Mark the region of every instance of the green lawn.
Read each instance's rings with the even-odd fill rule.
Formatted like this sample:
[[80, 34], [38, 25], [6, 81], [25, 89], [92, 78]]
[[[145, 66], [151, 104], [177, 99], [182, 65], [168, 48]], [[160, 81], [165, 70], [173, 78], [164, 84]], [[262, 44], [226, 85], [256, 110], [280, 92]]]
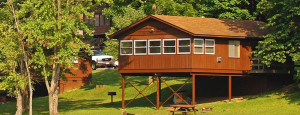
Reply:
[[[59, 95], [59, 112], [63, 115], [88, 115], [92, 114], [101, 115], [119, 115], [122, 113], [121, 106], [121, 78], [116, 70], [97, 70], [93, 72], [92, 84], [75, 90], [64, 93]], [[272, 114], [276, 114], [280, 115], [285, 114], [300, 114], [300, 90], [298, 89], [292, 93], [287, 93], [280, 91], [275, 91], [256, 96], [247, 96], [243, 99], [237, 98], [230, 103], [224, 100], [205, 103], [202, 103], [197, 106], [197, 110], [205, 107], [209, 107], [213, 108], [213, 112], [208, 114]], [[140, 95], [126, 108], [127, 113], [142, 115], [161, 115], [170, 114], [167, 110], [171, 108], [166, 107], [172, 103], [172, 99], [162, 108], [156, 111], [155, 107]], [[33, 114], [48, 114], [48, 97], [40, 97], [34, 99], [33, 106]], [[182, 77], [162, 77], [170, 86], [176, 90], [188, 78]], [[140, 91], [148, 84], [148, 77], [137, 76], [139, 77], [127, 77]], [[14, 114], [16, 102], [11, 102], [6, 104], [0, 104], [0, 114]], [[126, 103], [137, 94], [137, 91], [126, 81], [125, 97]], [[155, 103], [156, 101], [156, 85], [154, 84], [147, 88], [143, 93], [151, 100]], [[162, 84], [162, 100], [165, 100], [171, 93], [167, 86]], [[114, 105], [110, 105], [110, 97], [106, 93], [110, 91], [118, 92], [114, 99]], [[191, 80], [183, 89], [191, 93]], [[103, 89], [95, 89], [96, 85], [107, 85], [107, 87]]]

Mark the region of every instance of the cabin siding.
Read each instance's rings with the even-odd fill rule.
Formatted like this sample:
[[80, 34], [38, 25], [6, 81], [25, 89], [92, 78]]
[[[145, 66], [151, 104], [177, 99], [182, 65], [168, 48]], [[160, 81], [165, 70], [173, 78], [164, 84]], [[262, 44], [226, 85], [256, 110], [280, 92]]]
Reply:
[[[240, 49], [240, 58], [230, 58], [228, 54], [228, 47], [229, 49], [228, 43], [228, 39], [215, 39], [215, 54], [209, 55], [211, 54], [192, 54], [193, 56], [193, 68], [204, 69], [219, 69], [238, 70], [250, 70], [250, 56], [249, 52], [251, 52], [251, 47], [248, 45], [247, 40], [241, 40]], [[221, 56], [222, 59], [220, 63], [217, 62], [217, 57], [220, 56]]]
[[[152, 19], [149, 19], [130, 29], [125, 32], [118, 37], [119, 40], [133, 40], [133, 45], [135, 40], [142, 40], [157, 39], [161, 39], [161, 54], [151, 55], [148, 54], [148, 41], [147, 44], [147, 55], [134, 55], [134, 44], [133, 47], [133, 55], [119, 55], [119, 61], [122, 62], [119, 66], [120, 68], [119, 73], [145, 73], [178, 72], [192, 72], [215, 73], [236, 73], [241, 74], [250, 71], [250, 54], [251, 48], [248, 40], [240, 39], [240, 58], [229, 58], [228, 49], [229, 48], [228, 43], [229, 38], [202, 38], [204, 39], [215, 39], [215, 54], [194, 54], [193, 51], [194, 47], [193, 38], [200, 38], [202, 37], [194, 37], [184, 32], [165, 24], [161, 22], [156, 21]], [[190, 54], [177, 54], [177, 38], [191, 38]], [[176, 39], [176, 54], [163, 54], [163, 39]], [[217, 60], [218, 55], [222, 57], [222, 61], [218, 64]]]
[[89, 56], [83, 56], [85, 57], [81, 57], [78, 61], [78, 63], [76, 63], [70, 68], [70, 72], [72, 73], [64, 73], [65, 79], [63, 79], [59, 80], [59, 92], [62, 93], [76, 88], [84, 86], [90, 83], [91, 82], [92, 74], [91, 61], [91, 57]]

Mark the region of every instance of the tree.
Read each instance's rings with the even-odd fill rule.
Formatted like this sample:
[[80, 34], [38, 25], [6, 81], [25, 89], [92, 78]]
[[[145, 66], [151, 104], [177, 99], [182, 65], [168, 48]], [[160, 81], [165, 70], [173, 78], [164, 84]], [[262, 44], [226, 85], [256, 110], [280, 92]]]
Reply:
[[[7, 90], [9, 96], [16, 97], [17, 103], [17, 108], [16, 115], [21, 115], [25, 106], [23, 99], [25, 98], [22, 94], [22, 92], [25, 92], [27, 81], [26, 77], [22, 71], [19, 67], [21, 63], [22, 59], [22, 53], [18, 39], [18, 37], [16, 37], [16, 33], [13, 28], [10, 27], [9, 23], [1, 23], [0, 26], [0, 34], [1, 32], [0, 41], [0, 66], [1, 78], [0, 87]], [[7, 22], [8, 21], [0, 20], [3, 22]]]
[[[90, 18], [93, 14], [88, 12], [92, 7], [92, 0], [86, 0], [84, 1], [76, 0], [28, 0], [21, 5], [28, 11], [29, 18], [24, 21], [28, 24], [22, 27], [25, 31], [26, 38], [26, 42], [28, 42], [29, 48], [33, 49], [33, 51], [31, 63], [34, 63], [34, 68], [38, 74], [44, 76], [44, 78], [49, 97], [49, 115], [58, 115], [58, 83], [64, 72], [73, 65], [72, 59], [80, 59], [78, 55], [81, 51], [91, 53], [89, 45], [81, 41], [89, 37], [86, 36], [92, 36], [93, 28], [91, 25], [86, 23], [82, 20], [83, 14]], [[85, 36], [78, 33], [81, 30], [85, 32]]]
[[[269, 34], [265, 35], [263, 41], [260, 41], [257, 47], [258, 50], [254, 52], [255, 56], [260, 57], [263, 63], [267, 65], [276, 62], [285, 63], [290, 57], [293, 62], [300, 61], [300, 33], [299, 29], [300, 25], [299, 21], [300, 19], [300, 0], [263, 0], [257, 5], [258, 13], [265, 16], [267, 20], [267, 24], [265, 28], [270, 30]], [[300, 77], [299, 75], [294, 78], [299, 81]], [[298, 74], [300, 73], [298, 70]]]
[[249, 8], [248, 10], [250, 4], [248, 0], [198, 0], [200, 1], [196, 3], [195, 8], [196, 9], [199, 11], [199, 15], [205, 16], [208, 17], [217, 18], [228, 19], [232, 19], [233, 17], [236, 19], [241, 19], [239, 20], [246, 19], [251, 20], [255, 19], [251, 13], [250, 15]]
[[[109, 35], [127, 26], [128, 26], [133, 23], [145, 17], [146, 17], [142, 9], [135, 10], [137, 9], [135, 9], [130, 6], [126, 6], [128, 7], [122, 7], [124, 8], [124, 12], [121, 14], [115, 15], [117, 14], [111, 13], [116, 11], [115, 10], [109, 9], [104, 10], [103, 14], [109, 17], [112, 17], [112, 21], [113, 25], [109, 31], [106, 35]], [[116, 59], [118, 59], [118, 40], [108, 38], [105, 42], [104, 42], [106, 46], [103, 51], [108, 54], [112, 56]]]
[[[25, 41], [26, 36], [25, 36], [24, 32], [20, 27], [27, 24], [23, 22], [26, 17], [26, 12], [22, 10], [20, 5], [23, 1], [18, 1], [6, 0], [8, 1], [1, 4], [2, 9], [0, 11], [2, 15], [0, 27], [2, 41], [0, 45], [1, 49], [0, 54], [1, 52], [1, 64], [2, 68], [1, 73], [7, 76], [3, 76], [4, 82], [0, 84], [4, 87], [9, 91], [11, 95], [17, 97], [17, 110], [16, 114], [22, 114], [26, 109], [28, 105], [26, 104], [27, 96], [27, 87], [23, 86], [26, 81], [28, 84], [29, 92], [29, 114], [32, 115], [32, 95], [33, 91], [31, 77], [31, 73], [29, 70], [30, 66], [29, 59], [29, 55], [30, 51], [27, 48]], [[27, 80], [24, 79], [27, 77]]]

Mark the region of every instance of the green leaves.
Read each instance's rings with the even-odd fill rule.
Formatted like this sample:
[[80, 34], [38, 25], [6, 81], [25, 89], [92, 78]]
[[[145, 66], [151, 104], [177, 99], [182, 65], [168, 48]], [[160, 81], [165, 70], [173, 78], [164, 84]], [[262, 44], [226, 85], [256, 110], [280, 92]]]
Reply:
[[[296, 62], [300, 60], [299, 54], [300, 48], [300, 36], [299, 25], [300, 15], [299, 11], [300, 7], [300, 0], [263, 0], [257, 5], [258, 13], [266, 16], [268, 24], [264, 27], [270, 29], [270, 33], [264, 36], [265, 39], [259, 43], [257, 47], [258, 51], [254, 52], [255, 56], [263, 58], [263, 63], [269, 65], [273, 62], [277, 62], [284, 63], [288, 60], [292, 60], [292, 61]], [[297, 79], [300, 80], [300, 78], [298, 75]]]
[[[90, 46], [84, 43], [83, 40], [92, 36], [93, 28], [90, 24], [85, 23], [81, 18], [82, 14], [87, 15], [85, 16], [90, 17], [94, 14], [88, 12], [92, 6], [92, 0], [79, 1], [75, 0], [62, 0], [61, 9], [62, 10], [58, 11], [58, 5], [54, 5], [52, 0], [25, 0], [21, 1], [15, 1], [13, 2], [15, 9], [16, 18], [20, 28], [19, 34], [16, 30], [15, 21], [11, 10], [10, 1], [0, 4], [0, 22], [0, 71], [1, 75], [0, 79], [3, 80], [0, 85], [11, 91], [25, 87], [25, 81], [23, 73], [22, 73], [20, 64], [23, 64], [24, 58], [21, 47], [20, 42], [24, 42], [26, 45], [26, 50], [28, 54], [32, 54], [29, 57], [29, 61], [31, 69], [35, 69], [35, 74], [47, 76], [51, 76], [52, 71], [56, 71], [52, 67], [54, 63], [62, 65], [66, 68], [70, 68], [73, 64], [72, 60], [78, 57], [79, 52], [84, 51], [90, 53]], [[85, 32], [85, 36], [77, 34], [78, 30], [83, 30]], [[43, 67], [46, 67], [45, 71], [43, 71]]]

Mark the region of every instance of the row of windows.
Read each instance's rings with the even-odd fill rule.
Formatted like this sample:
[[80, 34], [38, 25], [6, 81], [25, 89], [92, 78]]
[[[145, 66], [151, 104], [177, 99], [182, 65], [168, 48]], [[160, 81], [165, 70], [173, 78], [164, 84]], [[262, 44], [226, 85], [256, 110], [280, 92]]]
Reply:
[[85, 17], [84, 16], [84, 21], [93, 25], [97, 27], [100, 26], [109, 26], [110, 24], [110, 20], [105, 18], [105, 16], [101, 14], [94, 14], [94, 18], [89, 19]]
[[[121, 40], [120, 43], [120, 55], [132, 55], [134, 50], [134, 55], [147, 55], [148, 50], [148, 54], [152, 55], [164, 53], [162, 54], [176, 54], [176, 50], [178, 55], [179, 54], [190, 54], [191, 50], [191, 39], [189, 38], [180, 38], [178, 39], [177, 40], [177, 50], [176, 47], [176, 39], [163, 39], [163, 41], [161, 44], [161, 39], [140, 40], [134, 40], [134, 45], [133, 40]], [[194, 38], [194, 54], [215, 54], [215, 41], [214, 39], [210, 39]], [[148, 48], [147, 45], [147, 40], [148, 42]], [[133, 45], [135, 46], [133, 50]]]

